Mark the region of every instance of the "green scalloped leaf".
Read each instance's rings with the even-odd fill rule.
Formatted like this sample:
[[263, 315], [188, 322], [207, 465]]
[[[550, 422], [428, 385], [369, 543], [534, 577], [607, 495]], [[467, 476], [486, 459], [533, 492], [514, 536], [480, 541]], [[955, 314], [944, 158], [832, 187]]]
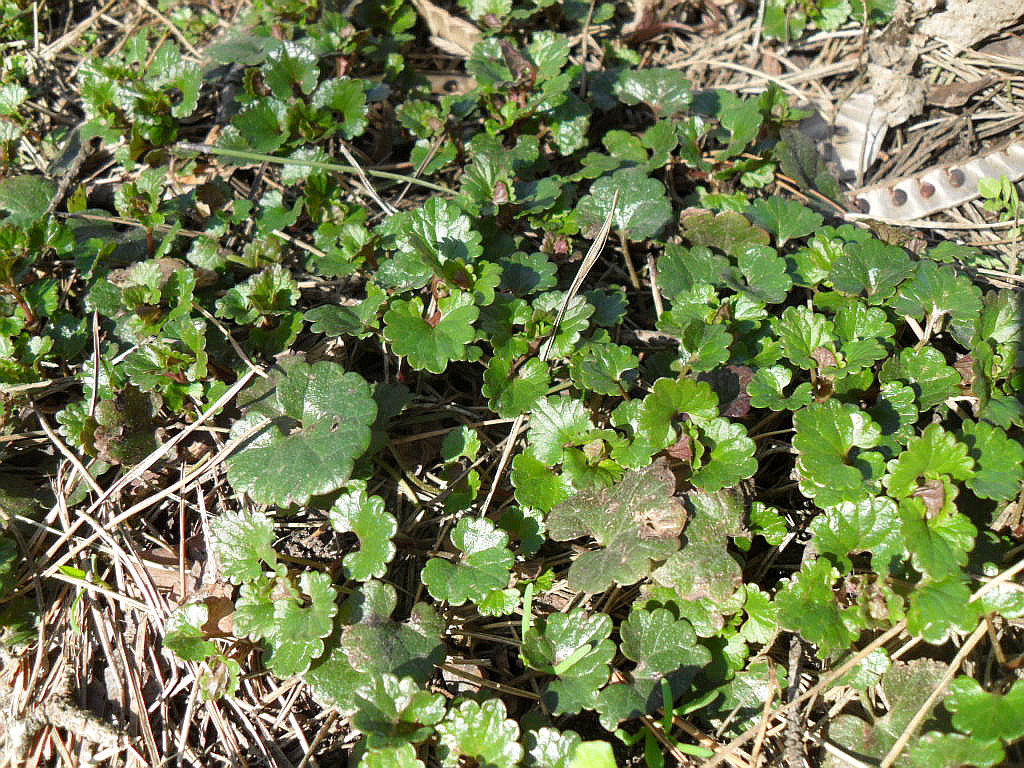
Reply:
[[974, 477], [974, 461], [968, 454], [968, 447], [938, 425], [933, 423], [927, 426], [920, 436], [909, 440], [906, 449], [896, 458], [887, 463], [888, 474], [883, 479], [889, 495], [896, 499], [905, 498], [924, 486], [928, 481], [949, 479], [964, 481]]
[[602, 592], [614, 584], [627, 586], [649, 575], [652, 560], [663, 560], [679, 548], [679, 534], [685, 521], [685, 510], [675, 497], [675, 479], [665, 460], [658, 460], [645, 469], [628, 471], [621, 482], [609, 488], [581, 491], [553, 509], [547, 519], [549, 536], [556, 541], [566, 541], [587, 536], [593, 537], [601, 547], [581, 553], [569, 569], [568, 580], [571, 588], [594, 594]]
[[514, 361], [508, 357], [495, 355], [489, 362], [483, 374], [482, 394], [489, 398], [488, 406], [502, 418], [511, 418], [531, 410], [546, 393], [549, 387], [549, 377], [548, 366], [538, 358], [530, 358], [513, 370]]
[[753, 476], [758, 467], [754, 454], [756, 446], [748, 436], [744, 425], [721, 418], [714, 418], [690, 428], [701, 447], [700, 460], [691, 460], [692, 474], [690, 480], [697, 487], [710, 492], [733, 486], [743, 480]]
[[908, 756], [915, 766], [926, 768], [960, 768], [967, 765], [983, 768], [1003, 763], [1005, 756], [1004, 749], [996, 742], [986, 742], [960, 734], [931, 731], [914, 740], [908, 751]]
[[391, 540], [397, 531], [397, 523], [393, 515], [385, 511], [384, 500], [378, 496], [367, 496], [365, 481], [357, 481], [349, 484], [349, 489], [338, 497], [328, 515], [332, 527], [340, 533], [353, 532], [359, 538], [360, 550], [345, 555], [343, 561], [346, 576], [357, 581], [383, 577], [396, 550]]
[[849, 295], [865, 297], [870, 304], [878, 304], [892, 296], [901, 282], [913, 274], [914, 266], [905, 250], [897, 246], [889, 245], [875, 239], [860, 243], [848, 243], [843, 251], [837, 255], [832, 264], [829, 277], [835, 289]]
[[718, 398], [709, 383], [684, 377], [679, 379], [660, 378], [656, 381], [640, 407], [636, 424], [638, 437], [653, 448], [653, 453], [674, 443], [678, 438], [678, 432], [672, 421], [681, 416], [703, 422], [715, 418], [718, 414]]
[[222, 574], [236, 584], [254, 581], [263, 574], [262, 562], [273, 568], [276, 564], [277, 557], [272, 545], [274, 539], [273, 522], [270, 517], [261, 512], [239, 511], [226, 511], [212, 520], [210, 524], [210, 544], [220, 560]]
[[425, 764], [417, 758], [415, 748], [408, 743], [396, 746], [379, 748], [365, 753], [358, 764], [358, 768], [425, 768]]
[[693, 245], [718, 249], [737, 258], [751, 246], [769, 246], [769, 236], [765, 230], [752, 225], [748, 219], [740, 213], [729, 211], [718, 213], [701, 209], [687, 209], [681, 214], [680, 223], [687, 237]]
[[281, 678], [306, 673], [312, 661], [324, 653], [324, 639], [333, 631], [333, 618], [337, 612], [336, 593], [329, 576], [323, 573], [306, 571], [300, 576], [299, 585], [302, 593], [308, 596], [308, 606], [296, 596], [274, 600], [274, 632], [265, 638], [270, 648], [266, 661], [267, 667]]
[[163, 645], [173, 651], [178, 658], [187, 661], [201, 661], [217, 652], [217, 644], [207, 639], [203, 627], [208, 619], [208, 606], [202, 602], [189, 602], [173, 610], [165, 622]]
[[976, 464], [976, 473], [967, 479], [967, 485], [978, 497], [1002, 501], [1012, 499], [1019, 493], [1021, 482], [1024, 478], [1024, 446], [1018, 441], [1009, 438], [1003, 429], [986, 423], [966, 420], [962, 423], [960, 436]]
[[797, 468], [801, 493], [815, 500], [820, 507], [830, 507], [845, 501], [855, 502], [867, 498], [879, 489], [879, 481], [884, 471], [884, 458], [880, 452], [868, 450], [877, 446], [881, 438], [881, 430], [866, 413], [854, 405], [830, 400], [821, 403], [813, 403], [794, 414], [793, 419], [796, 431], [792, 444], [798, 450]]
[[414, 604], [409, 620], [400, 622], [390, 618], [397, 604], [395, 588], [389, 584], [371, 580], [364, 583], [356, 594], [343, 604], [339, 617], [344, 625], [338, 645], [350, 667], [363, 675], [356, 687], [365, 684], [367, 677], [389, 673], [401, 677], [410, 676], [420, 684], [425, 684], [446, 655], [440, 638], [445, 626], [433, 609], [425, 603]]
[[577, 608], [567, 613], [557, 613], [535, 619], [531, 626], [524, 635], [520, 653], [525, 664], [532, 668], [558, 677], [547, 686], [542, 698], [554, 714], [574, 714], [586, 708], [592, 708], [599, 689], [607, 683], [610, 675], [609, 665], [616, 653], [615, 644], [609, 638], [612, 628], [611, 619], [604, 613], [590, 614], [583, 608]]
[[1001, 740], [1011, 744], [1024, 736], [1024, 681], [1017, 680], [1004, 695], [983, 690], [977, 681], [972, 678], [961, 676], [952, 681], [943, 703], [946, 709], [953, 713], [953, 724], [959, 730], [982, 742]]
[[661, 682], [665, 680], [672, 702], [688, 690], [694, 678], [712, 659], [711, 652], [698, 642], [692, 626], [687, 620], [675, 617], [669, 610], [662, 608], [650, 610], [634, 607], [620, 627], [621, 644], [620, 649], [625, 657], [636, 663], [628, 682], [610, 684], [598, 694], [596, 705], [603, 726], [611, 732], [621, 721], [654, 712], [664, 703]]
[[926, 642], [937, 645], [944, 643], [957, 633], [969, 632], [976, 625], [982, 607], [978, 602], [970, 603], [971, 590], [961, 573], [952, 573], [937, 581], [927, 580], [917, 585], [911, 594], [907, 614], [907, 631], [913, 635], [922, 637]]
[[820, 349], [834, 349], [833, 324], [824, 316], [816, 313], [804, 306], [786, 307], [781, 316], [771, 319], [772, 328], [779, 338], [784, 355], [795, 365], [805, 370], [815, 369], [820, 366], [814, 354]]
[[593, 427], [586, 409], [581, 401], [574, 398], [561, 396], [552, 396], [539, 402], [531, 415], [527, 446], [529, 453], [544, 464], [551, 466], [562, 463], [567, 448], [584, 444], [588, 440]]
[[664, 68], [646, 68], [648, 69], [629, 70], [619, 75], [612, 90], [622, 103], [633, 105], [642, 103], [648, 105], [660, 117], [669, 117], [684, 111], [690, 106], [692, 99], [691, 84], [681, 71]]
[[423, 318], [423, 301], [418, 297], [408, 300], [397, 299], [392, 301], [389, 309], [384, 316], [384, 335], [391, 344], [395, 354], [406, 358], [412, 368], [438, 374], [443, 373], [452, 361], [466, 360], [472, 350], [471, 343], [477, 337], [474, 324], [480, 312], [471, 293], [456, 291], [451, 295], [438, 301], [438, 312], [435, 317]]
[[882, 364], [879, 374], [879, 381], [883, 383], [897, 380], [905, 382], [914, 389], [918, 399], [918, 407], [923, 413], [949, 398], [957, 395], [961, 379], [959, 373], [947, 364], [942, 352], [932, 346], [919, 349], [907, 347], [901, 350], [898, 357], [891, 357]]
[[913, 317], [918, 320], [929, 320], [936, 330], [941, 328], [941, 319], [948, 315], [952, 329], [965, 345], [969, 344], [974, 327], [981, 311], [981, 291], [968, 277], [957, 275], [949, 266], [941, 266], [931, 261], [922, 261], [917, 263], [913, 277], [902, 284], [897, 294], [889, 303], [897, 313]]
[[[526, 731], [524, 742], [526, 749], [525, 765], [529, 768], [572, 768], [573, 756], [582, 742], [579, 734], [571, 730], [561, 730], [550, 727], [543, 727], [536, 730]], [[587, 763], [585, 768], [601, 768], [597, 763]], [[608, 768], [616, 768], [613, 761]]]
[[779, 622], [786, 629], [799, 632], [802, 638], [816, 645], [819, 658], [825, 658], [834, 652], [845, 651], [859, 637], [861, 628], [855, 607], [839, 607], [840, 600], [834, 585], [840, 574], [826, 558], [820, 558], [803, 564], [801, 570], [790, 579], [783, 581], [774, 601], [778, 611]]
[[574, 352], [570, 359], [569, 368], [573, 382], [579, 387], [599, 394], [612, 395], [620, 395], [630, 389], [635, 379], [634, 373], [639, 366], [639, 359], [629, 347], [608, 343], [591, 342], [584, 345]]
[[821, 555], [831, 556], [832, 562], [848, 573], [852, 567], [849, 553], [872, 552], [873, 563], [878, 573], [888, 569], [885, 559], [895, 545], [901, 550], [900, 519], [895, 502], [885, 496], [864, 498], [856, 502], [850, 501], [831, 506], [813, 520], [810, 527], [817, 549]]
[[813, 397], [810, 382], [802, 382], [794, 388], [791, 395], [785, 396], [784, 389], [792, 382], [793, 372], [785, 366], [772, 366], [758, 369], [747, 386], [747, 393], [750, 397], [750, 405], [755, 408], [767, 408], [773, 411], [796, 411], [810, 403]]
[[436, 728], [439, 738], [439, 751], [443, 766], [454, 766], [462, 765], [464, 759], [475, 760], [478, 765], [496, 768], [514, 768], [523, 757], [524, 751], [518, 740], [521, 731], [515, 721], [508, 719], [504, 702], [493, 697], [480, 704], [474, 701], [465, 701], [450, 710], [446, 718]]
[[515, 499], [525, 507], [537, 509], [546, 512], [567, 499], [573, 493], [573, 487], [566, 477], [554, 472], [545, 464], [530, 453], [520, 453], [513, 460], [510, 478], [515, 490]]
[[246, 412], [232, 427], [232, 438], [247, 433], [266, 419], [272, 420], [242, 443], [237, 452], [227, 459], [228, 478], [234, 490], [248, 493], [257, 503], [281, 505], [306, 504], [312, 496], [327, 493], [341, 487], [348, 479], [355, 461], [369, 446], [371, 425], [376, 418], [377, 408], [366, 381], [355, 372], [345, 372], [340, 365], [325, 360], [309, 365], [296, 356], [281, 359], [267, 379], [261, 379], [240, 394], [237, 402]]
[[823, 222], [822, 216], [797, 202], [773, 195], [765, 199], [757, 199], [750, 206], [747, 211], [755, 223], [774, 234], [779, 248], [783, 248], [787, 241], [809, 235], [819, 228]]
[[508, 585], [510, 568], [514, 562], [514, 557], [508, 547], [508, 535], [486, 518], [462, 518], [451, 533], [452, 542], [463, 554], [455, 563], [442, 558], [432, 558], [428, 560], [421, 574], [421, 579], [434, 599], [446, 601], [453, 605], [461, 605], [468, 600], [479, 602], [485, 599], [492, 590], [503, 589]]
[[354, 699], [357, 710], [351, 720], [352, 727], [366, 736], [366, 747], [371, 750], [423, 742], [434, 733], [434, 727], [446, 715], [445, 696], [426, 691], [411, 677], [400, 678], [387, 672], [366, 683], [356, 694]]
[[618, 201], [614, 210], [613, 226], [634, 241], [642, 241], [656, 236], [673, 219], [673, 210], [662, 182], [648, 176], [643, 168], [636, 167], [617, 170], [610, 175], [601, 177], [591, 185], [590, 193], [581, 199], [576, 208], [576, 216], [582, 230], [592, 236], [597, 233], [611, 210], [612, 202], [618, 192]]

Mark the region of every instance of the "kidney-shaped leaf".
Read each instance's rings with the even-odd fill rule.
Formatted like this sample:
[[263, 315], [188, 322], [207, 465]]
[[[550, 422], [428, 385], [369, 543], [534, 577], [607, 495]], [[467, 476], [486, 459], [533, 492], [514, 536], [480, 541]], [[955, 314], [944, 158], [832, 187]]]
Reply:
[[385, 511], [384, 501], [378, 496], [367, 496], [365, 481], [354, 482], [349, 490], [338, 498], [329, 514], [331, 525], [339, 532], [354, 532], [360, 540], [360, 551], [346, 554], [343, 561], [347, 576], [358, 581], [384, 577], [387, 565], [395, 554], [392, 538], [397, 530], [397, 524], [393, 515]]
[[325, 360], [308, 366], [300, 357], [283, 359], [269, 377], [256, 383], [239, 397], [239, 405], [246, 409], [245, 415], [232, 427], [232, 437], [244, 434], [268, 418], [270, 422], [241, 444], [239, 451], [228, 460], [228, 478], [235, 490], [246, 492], [258, 503], [283, 505], [307, 503], [311, 496], [330, 492], [341, 486], [349, 477], [354, 461], [367, 449], [377, 409], [366, 381], [356, 373], [346, 372], [337, 364]]
[[490, 520], [483, 518], [462, 518], [451, 535], [453, 543], [465, 554], [460, 560], [454, 563], [442, 558], [431, 558], [423, 569], [422, 578], [430, 593], [435, 599], [447, 601], [453, 605], [460, 605], [469, 600], [476, 602], [483, 600], [491, 590], [504, 588], [508, 585], [509, 573], [514, 558], [508, 547], [508, 534], [495, 527]]
[[622, 481], [610, 488], [588, 489], [573, 496], [553, 509], [548, 520], [549, 535], [556, 540], [565, 541], [591, 535], [602, 548], [585, 552], [570, 567], [568, 582], [573, 588], [593, 594], [604, 591], [614, 583], [624, 586], [635, 583], [649, 574], [652, 560], [663, 560], [679, 548], [679, 536], [686, 519], [685, 509], [674, 497], [675, 479], [665, 460], [658, 460], [646, 468], [628, 472]]

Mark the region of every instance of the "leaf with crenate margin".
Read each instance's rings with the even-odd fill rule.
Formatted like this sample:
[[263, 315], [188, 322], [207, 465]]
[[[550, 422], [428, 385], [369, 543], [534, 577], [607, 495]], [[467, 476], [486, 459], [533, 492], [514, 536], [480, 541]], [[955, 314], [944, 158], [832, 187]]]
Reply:
[[899, 499], [909, 496], [925, 481], [948, 479], [964, 481], [974, 476], [974, 461], [968, 454], [967, 445], [957, 441], [954, 436], [935, 423], [928, 425], [920, 436], [909, 440], [907, 447], [899, 456], [888, 463], [888, 473], [884, 480], [890, 496]]
[[672, 422], [678, 416], [683, 415], [699, 421], [710, 420], [718, 415], [718, 399], [708, 382], [685, 378], [678, 379], [661, 378], [656, 381], [640, 407], [637, 422], [637, 431], [656, 451], [670, 445], [679, 437]]
[[656, 236], [672, 220], [672, 207], [662, 182], [648, 176], [642, 168], [629, 168], [619, 170], [609, 176], [604, 176], [593, 183], [589, 194], [580, 200], [576, 210], [577, 220], [584, 232], [592, 236], [597, 234], [610, 211], [617, 191], [618, 197], [613, 218], [613, 226], [633, 241], [642, 241]]
[[1005, 764], [1005, 752], [998, 742], [986, 741], [956, 733], [930, 731], [913, 740], [908, 750], [908, 757], [916, 767], [927, 768], [960, 768], [965, 765], [984, 767]]
[[308, 596], [308, 605], [303, 605], [297, 595], [274, 600], [274, 631], [265, 639], [270, 647], [270, 651], [265, 661], [269, 669], [282, 678], [307, 672], [312, 661], [324, 654], [324, 639], [333, 631], [333, 618], [337, 612], [336, 591], [328, 574], [307, 571], [300, 576], [299, 585], [302, 593]]
[[549, 375], [547, 365], [536, 357], [530, 358], [512, 371], [513, 362], [509, 357], [495, 355], [489, 362], [483, 376], [482, 394], [489, 399], [488, 406], [502, 418], [511, 418], [531, 410], [546, 393], [549, 387]]
[[739, 287], [752, 299], [767, 304], [773, 304], [783, 302], [793, 285], [792, 280], [786, 272], [786, 261], [778, 256], [775, 250], [766, 246], [752, 246], [738, 255], [737, 264], [746, 282]]
[[917, 263], [913, 277], [902, 284], [897, 294], [889, 303], [897, 313], [913, 317], [924, 322], [930, 315], [934, 321], [948, 314], [950, 326], [965, 343], [969, 342], [975, 323], [981, 312], [981, 290], [966, 277], [957, 275], [950, 267], [938, 265], [931, 261], [922, 261]]
[[[549, 726], [526, 732], [524, 742], [527, 752], [524, 764], [529, 768], [572, 768], [572, 762], [574, 754], [581, 743], [581, 737], [573, 730], [560, 730]], [[597, 768], [589, 763], [587, 768]], [[613, 762], [610, 768], [615, 768]]]
[[622, 720], [634, 718], [656, 711], [662, 705], [663, 697], [660, 682], [666, 680], [673, 701], [688, 690], [693, 679], [712, 659], [710, 651], [698, 643], [693, 627], [684, 619], [678, 619], [666, 608], [650, 610], [634, 608], [620, 628], [622, 654], [636, 663], [629, 683], [612, 683], [598, 694], [596, 708], [606, 729], [613, 730]]
[[247, 493], [258, 503], [286, 506], [293, 503], [304, 504], [314, 495], [324, 494], [339, 488], [349, 477], [355, 460], [365, 452], [370, 443], [370, 425], [374, 422], [377, 408], [365, 379], [353, 372], [345, 372], [340, 365], [324, 360], [309, 366], [298, 357], [286, 357], [275, 366], [269, 377], [258, 381], [239, 395], [238, 403], [245, 413], [232, 427], [232, 438], [244, 434], [268, 418], [272, 421], [241, 444], [237, 452], [227, 459], [228, 479], [235, 490]]
[[855, 296], [864, 295], [870, 304], [878, 304], [892, 296], [901, 282], [913, 274], [914, 266], [906, 252], [901, 248], [874, 239], [861, 243], [848, 243], [843, 251], [833, 261], [829, 277], [836, 290]]
[[422, 603], [416, 604], [408, 621], [399, 622], [389, 618], [397, 603], [394, 588], [381, 582], [371, 581], [362, 585], [340, 608], [335, 633], [325, 641], [327, 650], [302, 677], [316, 700], [326, 706], [334, 707], [347, 714], [354, 713], [355, 693], [366, 684], [368, 677], [378, 678], [386, 673], [402, 678], [410, 676], [423, 686], [445, 657], [444, 647], [440, 640], [443, 625], [432, 609]]
[[510, 478], [515, 490], [515, 499], [524, 506], [547, 512], [571, 495], [573, 489], [567, 478], [554, 472], [545, 464], [530, 453], [520, 453], [513, 460]]
[[817, 505], [826, 508], [845, 501], [859, 501], [871, 495], [873, 489], [877, 490], [884, 470], [884, 458], [880, 452], [869, 450], [877, 445], [881, 437], [881, 430], [864, 411], [851, 404], [842, 404], [832, 399], [821, 403], [813, 403], [795, 413], [793, 418], [796, 431], [792, 444], [798, 451], [797, 468], [801, 493], [816, 500]]
[[770, 366], [756, 371], [747, 388], [751, 406], [755, 408], [767, 408], [773, 411], [795, 411], [809, 404], [812, 398], [811, 386], [809, 382], [802, 382], [795, 387], [791, 395], [784, 395], [784, 390], [791, 382], [793, 375], [791, 370], [783, 366]]
[[443, 628], [441, 620], [430, 606], [424, 603], [414, 605], [409, 619], [401, 622], [390, 618], [397, 604], [395, 588], [389, 584], [371, 580], [363, 584], [358, 592], [342, 605], [339, 617], [344, 625], [341, 635], [339, 646], [353, 669], [364, 674], [358, 685], [364, 684], [368, 676], [390, 673], [400, 677], [410, 676], [423, 685], [444, 657], [444, 647], [440, 639]]
[[629, 347], [608, 343], [591, 342], [576, 350], [570, 359], [570, 374], [576, 386], [599, 394], [618, 395], [630, 389], [635, 375], [629, 375], [639, 367], [639, 360]]
[[493, 768], [512, 768], [520, 762], [525, 751], [518, 741], [520, 732], [516, 722], [508, 718], [505, 703], [495, 697], [480, 704], [474, 701], [466, 701], [450, 710], [447, 716], [436, 728], [439, 738], [439, 750], [443, 766], [453, 766], [462, 765], [464, 757], [475, 761], [478, 765]]
[[716, 214], [708, 210], [693, 208], [682, 212], [680, 222], [686, 238], [695, 246], [704, 246], [718, 249], [736, 258], [752, 246], [769, 246], [769, 234], [764, 230], [752, 225], [748, 219], [740, 213], [729, 211]]
[[951, 682], [947, 696], [943, 700], [943, 706], [953, 714], [953, 724], [960, 731], [982, 741], [1000, 740], [1011, 743], [1024, 736], [1024, 681], [1017, 680], [1005, 694], [995, 693], [983, 690], [977, 681], [962, 675]]
[[260, 512], [239, 511], [226, 511], [212, 520], [210, 526], [210, 544], [220, 560], [222, 574], [235, 584], [253, 581], [259, 578], [263, 572], [262, 562], [273, 568], [277, 559], [272, 543], [274, 538], [272, 519]]
[[471, 293], [456, 291], [451, 295], [438, 301], [439, 320], [423, 318], [423, 301], [418, 297], [408, 300], [394, 300], [384, 316], [384, 335], [391, 344], [395, 354], [406, 358], [412, 368], [438, 374], [444, 373], [450, 362], [468, 359], [471, 342], [477, 337], [474, 324], [480, 312]]
[[528, 437], [528, 452], [546, 465], [556, 465], [562, 462], [565, 449], [585, 442], [593, 427], [586, 409], [581, 401], [570, 397], [553, 396], [539, 402], [531, 415]]
[[356, 713], [350, 722], [355, 729], [366, 736], [368, 749], [375, 749], [423, 742], [433, 734], [433, 728], [444, 716], [446, 712], [444, 697], [422, 689], [412, 677], [399, 678], [394, 675], [386, 673], [367, 682], [355, 695]]
[[773, 195], [765, 199], [754, 200], [747, 212], [755, 223], [774, 234], [780, 249], [790, 240], [806, 236], [818, 229], [823, 222], [822, 216], [795, 201]]
[[753, 476], [758, 466], [754, 456], [755, 444], [747, 435], [746, 428], [741, 424], [722, 418], [716, 418], [688, 427], [686, 431], [693, 431], [703, 450], [700, 460], [692, 462], [691, 482], [697, 487], [709, 492], [736, 485], [740, 481]]
[[173, 651], [178, 658], [188, 661], [201, 661], [217, 651], [217, 644], [207, 638], [202, 628], [208, 620], [208, 606], [202, 602], [189, 602], [173, 610], [165, 622], [163, 645]]
[[456, 204], [437, 195], [428, 199], [422, 208], [398, 215], [396, 242], [399, 250], [418, 253], [427, 263], [438, 265], [455, 260], [468, 264], [479, 258], [483, 252], [480, 233], [473, 229], [472, 221]]
[[1008, 500], [1019, 494], [1021, 482], [1024, 478], [1024, 446], [1019, 442], [1008, 437], [1005, 431], [984, 421], [980, 422], [966, 420], [962, 423], [960, 436], [963, 443], [968, 446], [969, 453], [976, 463], [976, 474], [966, 480], [966, 485], [980, 498], [999, 500]]
[[491, 590], [504, 588], [508, 585], [510, 568], [514, 562], [514, 557], [508, 548], [508, 535], [495, 527], [494, 523], [485, 518], [462, 518], [451, 533], [452, 542], [464, 555], [454, 563], [442, 558], [430, 558], [424, 568], [421, 577], [434, 599], [446, 601], [453, 605], [460, 605], [469, 600], [476, 602], [483, 600]]
[[624, 72], [619, 76], [614, 86], [615, 95], [625, 104], [634, 105], [642, 103], [646, 104], [662, 117], [668, 117], [686, 110], [692, 101], [691, 83], [680, 71], [661, 68], [651, 68]]
[[424, 763], [416, 757], [416, 749], [410, 744], [403, 744], [393, 747], [380, 748], [366, 753], [362, 756], [357, 768], [426, 768]]
[[933, 347], [915, 348], [907, 347], [899, 351], [899, 356], [890, 357], [882, 364], [879, 374], [879, 381], [883, 383], [896, 380], [902, 381], [911, 386], [917, 397], [919, 410], [926, 411], [958, 393], [960, 374], [953, 368], [948, 365], [941, 351]]
[[818, 646], [817, 652], [821, 659], [834, 652], [846, 650], [859, 636], [860, 628], [855, 607], [840, 608], [834, 584], [840, 574], [826, 558], [803, 563], [801, 570], [790, 579], [784, 581], [775, 598], [780, 624], [786, 629], [799, 632], [803, 639]]
[[343, 561], [346, 576], [357, 581], [383, 577], [396, 551], [392, 541], [398, 527], [394, 516], [385, 511], [383, 498], [376, 496], [367, 496], [365, 481], [357, 481], [349, 484], [349, 489], [338, 497], [328, 515], [332, 527], [340, 533], [353, 532], [358, 537], [360, 545], [359, 551], [345, 555]]
[[829, 557], [844, 573], [853, 568], [849, 553], [872, 552], [874, 569], [880, 573], [888, 569], [882, 558], [892, 548], [895, 538], [897, 547], [902, 548], [899, 542], [900, 521], [895, 502], [883, 496], [866, 498], [856, 502], [843, 502], [827, 508], [812, 521], [810, 528], [820, 555]]
[[833, 324], [825, 316], [818, 314], [803, 306], [785, 308], [781, 316], [772, 319], [771, 324], [772, 328], [778, 336], [785, 356], [795, 365], [806, 370], [817, 368], [818, 363], [813, 355], [818, 348], [829, 348], [834, 345]]
[[971, 590], [960, 573], [952, 573], [937, 581], [928, 579], [916, 585], [910, 596], [906, 619], [908, 632], [915, 636], [921, 636], [926, 642], [936, 645], [944, 643], [957, 633], [969, 632], [977, 623], [982, 607], [979, 603], [970, 601]]
[[549, 536], [556, 541], [566, 541], [591, 535], [601, 548], [581, 553], [569, 569], [568, 580], [571, 587], [592, 594], [602, 592], [615, 583], [625, 587], [649, 575], [652, 560], [663, 560], [679, 548], [679, 534], [685, 522], [685, 509], [674, 497], [675, 479], [665, 460], [658, 460], [645, 469], [628, 471], [622, 481], [610, 488], [581, 491], [553, 509], [548, 518]]
[[542, 698], [554, 714], [574, 714], [585, 708], [592, 708], [598, 690], [608, 681], [610, 674], [609, 665], [615, 655], [615, 644], [609, 638], [612, 628], [611, 619], [605, 613], [589, 614], [582, 606], [567, 613], [557, 613], [536, 619], [524, 636], [521, 654], [524, 663], [530, 668], [558, 676], [549, 685]]

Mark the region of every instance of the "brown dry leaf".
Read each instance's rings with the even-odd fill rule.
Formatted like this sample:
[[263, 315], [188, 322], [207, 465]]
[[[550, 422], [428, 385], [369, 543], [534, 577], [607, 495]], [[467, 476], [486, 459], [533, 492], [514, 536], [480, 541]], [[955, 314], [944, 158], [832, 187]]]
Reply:
[[996, 77], [990, 76], [983, 79], [967, 83], [958, 83], [938, 84], [928, 87], [926, 98], [928, 103], [937, 106], [945, 108], [953, 108], [963, 106], [973, 96], [998, 81]]
[[453, 15], [427, 0], [412, 0], [413, 4], [426, 23], [431, 33], [431, 42], [446, 53], [462, 58], [469, 58], [473, 48], [482, 38], [481, 32], [471, 23]]
[[684, 463], [689, 464], [693, 458], [693, 453], [692, 442], [689, 436], [684, 434], [676, 443], [665, 449], [666, 454]]
[[1024, 59], [1024, 37], [1017, 35], [1010, 35], [1005, 38], [986, 45], [980, 48], [978, 52], [984, 54], [1009, 58]]
[[[200, 565], [186, 558], [183, 580], [179, 570], [179, 562], [178, 553], [168, 547], [161, 547], [141, 554], [143, 565], [157, 589], [168, 591], [171, 599], [176, 602], [182, 602], [192, 595], [199, 582]], [[184, 581], [184, 593], [180, 590]]]
[[929, 479], [924, 482], [924, 484], [916, 488], [912, 495], [922, 500], [925, 506], [927, 519], [932, 519], [940, 513], [945, 503], [945, 489], [941, 480], [933, 479]]

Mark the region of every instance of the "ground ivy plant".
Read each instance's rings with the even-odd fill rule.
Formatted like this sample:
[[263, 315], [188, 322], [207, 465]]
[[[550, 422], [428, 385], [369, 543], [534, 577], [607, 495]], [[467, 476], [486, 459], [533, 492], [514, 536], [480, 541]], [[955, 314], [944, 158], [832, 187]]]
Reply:
[[[75, 387], [55, 409], [61, 437], [104, 484], [160, 451], [165, 436], [203, 418], [214, 436], [195, 440], [227, 480], [217, 510], [190, 522], [229, 601], [225, 625], [208, 596], [187, 596], [165, 622], [165, 647], [200, 668], [205, 698], [237, 695], [243, 667], [302, 681], [317, 704], [339, 710], [359, 735], [353, 766], [609, 766], [643, 750], [650, 765], [663, 765], [665, 749], [708, 756], [675, 718], [727, 740], [759, 722], [765, 697], [778, 695], [777, 643], [798, 636], [812, 666], [837, 666], [881, 632], [899, 626], [923, 643], [920, 659], [892, 659], [883, 647], [843, 683], [886, 693], [830, 723], [829, 739], [867, 759], [882, 759], [949, 665], [942, 648], [985, 621], [1010, 621], [1024, 614], [1019, 590], [989, 585], [1015, 554], [1017, 529], [996, 523], [1019, 508], [1024, 468], [1020, 293], [973, 283], [946, 243], [911, 253], [780, 192], [777, 171], [833, 198], [839, 187], [793, 127], [802, 116], [776, 88], [752, 97], [695, 88], [678, 69], [634, 67], [631, 52], [606, 44], [604, 68], [585, 74], [570, 53], [586, 14], [573, 4], [461, 3], [487, 29], [464, 65], [473, 83], [460, 93], [436, 93], [404, 56], [416, 18], [410, 5], [362, 3], [351, 20], [253, 4], [250, 26], [217, 43], [207, 70], [140, 32], [118, 56], [80, 69], [85, 140], [95, 139], [126, 171], [108, 207], [75, 192], [56, 216], [52, 181], [35, 173], [0, 180], [0, 341], [5, 433], [15, 431], [27, 386], [67, 376]], [[1019, 706], [1020, 685], [988, 686], [960, 669], [902, 765], [997, 765], [1023, 733], [990, 713]], [[809, 22], [828, 31], [852, 17], [880, 24], [891, 11], [885, 4], [768, 2], [765, 32], [797, 38]], [[28, 567], [9, 536], [0, 539], [0, 595], [13, 596]], [[223, 99], [214, 143], [184, 143], [189, 118]], [[590, 278], [574, 286], [582, 255], [607, 220], [614, 232]], [[3, 473], [0, 489], [29, 518], [43, 503]], [[3, 624], [24, 639], [29, 606], [6, 600]], [[330, 542], [320, 553], [296, 555], [297, 528]], [[457, 678], [460, 659], [501, 658]], [[156, 464], [152, 481], [170, 484], [170, 463]], [[269, 33], [286, 16], [288, 34]]]

